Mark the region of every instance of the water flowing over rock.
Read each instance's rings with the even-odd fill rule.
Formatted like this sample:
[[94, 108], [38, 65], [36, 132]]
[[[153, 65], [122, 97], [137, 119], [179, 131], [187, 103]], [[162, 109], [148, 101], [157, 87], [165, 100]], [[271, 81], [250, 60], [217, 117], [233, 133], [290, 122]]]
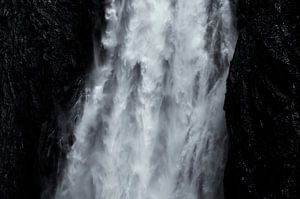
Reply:
[[75, 127], [75, 142], [68, 155], [65, 172], [55, 194], [55, 199], [145, 199], [173, 199], [222, 198], [222, 184], [225, 155], [226, 139], [223, 105], [228, 65], [233, 53], [235, 41], [235, 35], [233, 30], [229, 2], [225, 0], [189, 0], [112, 0], [107, 4], [106, 13], [107, 27], [100, 42], [95, 42], [95, 66], [91, 80], [86, 89], [86, 101], [83, 107], [83, 113]]
[[[223, 198], [222, 184], [225, 158], [228, 157], [224, 179], [224, 194], [226, 199], [299, 199], [299, 181], [300, 86], [299, 57], [299, 8], [297, 0], [102, 0], [0, 0], [0, 199], [125, 199], [145, 198], [150, 199], [216, 199]], [[235, 39], [234, 29], [238, 29], [239, 35], [229, 74], [225, 104], [227, 126], [229, 138], [229, 150], [227, 155], [224, 116], [222, 111], [228, 63], [231, 58]], [[227, 1], [230, 1], [236, 21], [232, 19]]]

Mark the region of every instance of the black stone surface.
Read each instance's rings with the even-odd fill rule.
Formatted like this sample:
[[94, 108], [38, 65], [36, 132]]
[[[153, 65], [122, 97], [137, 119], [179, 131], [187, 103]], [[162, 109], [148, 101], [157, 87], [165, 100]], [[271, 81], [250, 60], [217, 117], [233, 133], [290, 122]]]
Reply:
[[[68, 125], [60, 126], [59, 123], [66, 118], [67, 112], [75, 102], [84, 83], [85, 77], [90, 68], [92, 60], [93, 41], [92, 36], [95, 24], [101, 24], [96, 15], [103, 15], [103, 10], [100, 9], [104, 1], [80, 0], [51, 0], [47, 1], [39, 0], [0, 0], [0, 80], [1, 84], [0, 91], [0, 199], [31, 199], [40, 198], [46, 187], [50, 193], [54, 191], [49, 184], [54, 185], [56, 178], [59, 173], [59, 159], [63, 154], [63, 144], [61, 140], [61, 133], [68, 130]], [[99, 27], [95, 33], [99, 34]]]
[[299, 58], [300, 54], [299, 41], [299, 7], [295, 1], [269, 0], [241, 0], [236, 4], [237, 24], [239, 35], [234, 57], [231, 63], [229, 76], [227, 82], [227, 91], [225, 103], [226, 116], [229, 135], [229, 152], [224, 181], [225, 199], [294, 199], [299, 198], [298, 191], [300, 190], [299, 183], [299, 148], [300, 126], [299, 108], [300, 100], [300, 75]]

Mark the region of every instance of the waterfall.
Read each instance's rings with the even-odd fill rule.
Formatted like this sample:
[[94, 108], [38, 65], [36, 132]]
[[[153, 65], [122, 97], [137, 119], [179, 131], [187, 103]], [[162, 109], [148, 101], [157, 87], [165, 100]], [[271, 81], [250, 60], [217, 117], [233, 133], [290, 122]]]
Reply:
[[224, 93], [229, 61], [233, 54], [235, 35], [233, 30], [229, 0], [108, 0], [105, 17], [108, 23], [100, 44], [106, 50], [102, 53], [95, 51], [95, 65], [92, 76], [92, 85], [88, 89], [82, 115], [75, 128], [75, 141], [68, 155], [65, 170], [61, 181], [57, 187], [55, 195], [56, 199], [215, 199], [222, 198], [222, 184], [226, 145], [226, 135], [223, 109]]

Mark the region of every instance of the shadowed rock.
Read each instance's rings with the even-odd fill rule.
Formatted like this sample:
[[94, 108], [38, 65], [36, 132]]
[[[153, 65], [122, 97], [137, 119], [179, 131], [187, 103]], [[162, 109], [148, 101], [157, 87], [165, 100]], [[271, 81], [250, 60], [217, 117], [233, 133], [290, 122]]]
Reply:
[[241, 0], [237, 5], [237, 26], [239, 30], [239, 36], [227, 83], [227, 90], [225, 106], [227, 123], [230, 139], [228, 160], [225, 175], [225, 198], [232, 199], [283, 199], [294, 199], [298, 198], [297, 194], [299, 177], [299, 150], [300, 121], [299, 112], [300, 97], [299, 39], [299, 12], [295, 1], [255, 1]]

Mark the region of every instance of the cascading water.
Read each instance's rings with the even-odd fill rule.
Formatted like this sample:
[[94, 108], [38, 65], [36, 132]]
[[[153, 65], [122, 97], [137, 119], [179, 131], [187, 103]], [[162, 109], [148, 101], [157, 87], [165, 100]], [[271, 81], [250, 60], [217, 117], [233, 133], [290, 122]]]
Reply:
[[[55, 199], [211, 199], [222, 198], [222, 179], [226, 141], [223, 106], [228, 63], [232, 55], [235, 36], [232, 26], [230, 9], [228, 0], [111, 0], [106, 9], [107, 28], [101, 40], [106, 52], [102, 64], [96, 61], [93, 76], [95, 82], [86, 98], [82, 116], [75, 129], [75, 141], [68, 156], [64, 175], [55, 193]], [[98, 53], [94, 53], [97, 61]]]

